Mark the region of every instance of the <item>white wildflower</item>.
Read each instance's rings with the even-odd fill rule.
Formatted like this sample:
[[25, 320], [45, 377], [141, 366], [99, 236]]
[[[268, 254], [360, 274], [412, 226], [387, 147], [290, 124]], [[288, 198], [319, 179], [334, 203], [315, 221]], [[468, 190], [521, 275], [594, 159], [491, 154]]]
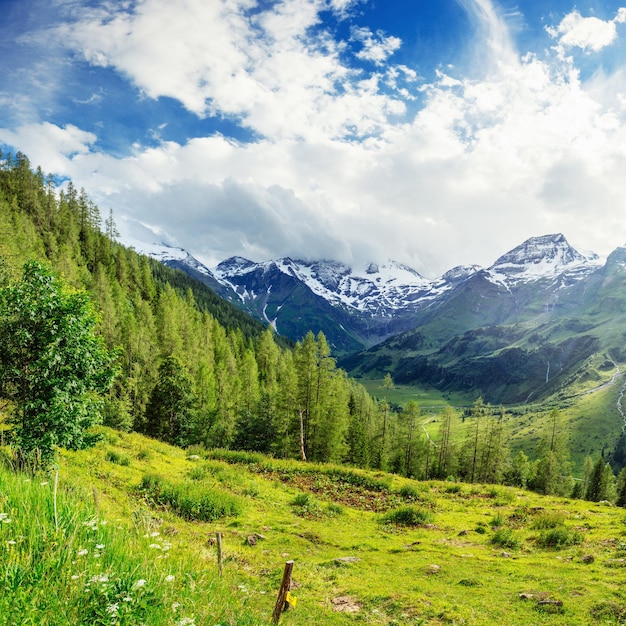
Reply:
[[10, 540], [6, 542], [8, 543], [6, 544], [11, 545], [16, 545], [16, 541], [14, 540]]
[[80, 549], [77, 553], [78, 556], [84, 556], [88, 554], [88, 549]]
[[175, 576], [173, 575], [167, 575], [165, 579], [166, 582], [173, 582], [175, 580]]
[[152, 549], [162, 550], [161, 549], [161, 545], [159, 544], [153, 543], [148, 546], [148, 547]]
[[139, 579], [134, 583], [133, 588], [136, 589], [137, 589], [145, 586], [147, 582], [145, 579]]
[[108, 575], [104, 574], [99, 574], [101, 575], [96, 575], [91, 578], [89, 582], [100, 583], [105, 583], [109, 581], [109, 579]]
[[195, 618], [187, 617], [185, 617], [176, 622], [176, 626], [196, 626], [195, 623]]
[[48, 481], [44, 481], [40, 483], [40, 486], [45, 486], [49, 484]]
[[181, 604], [177, 602], [175, 602], [171, 605], [171, 609], [174, 611], [178, 610], [179, 607], [180, 609]]
[[132, 597], [128, 596], [124, 596], [126, 597], [123, 597], [123, 601], [129, 603], [127, 602], [132, 602]]
[[103, 550], [105, 548], [105, 544], [96, 544], [95, 548], [98, 550]]
[[119, 616], [118, 615], [119, 603], [115, 603], [108, 606], [107, 605], [106, 612], [115, 617]]

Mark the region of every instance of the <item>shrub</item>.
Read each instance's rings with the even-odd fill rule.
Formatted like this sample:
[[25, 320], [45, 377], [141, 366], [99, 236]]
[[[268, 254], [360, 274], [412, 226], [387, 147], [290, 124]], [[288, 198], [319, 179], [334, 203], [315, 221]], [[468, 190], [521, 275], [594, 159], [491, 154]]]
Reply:
[[105, 460], [123, 466], [130, 466], [130, 458], [126, 455], [117, 452], [113, 450], [108, 450], [105, 456]]
[[410, 506], [408, 506], [390, 511], [383, 516], [381, 521], [386, 524], [394, 524], [397, 526], [416, 527], [432, 522], [432, 514], [424, 509], [420, 509]]
[[541, 533], [537, 539], [537, 544], [541, 547], [560, 549], [564, 547], [581, 544], [583, 540], [582, 533], [562, 527], [548, 530]]
[[229, 494], [213, 489], [207, 488], [200, 484], [187, 482], [173, 483], [155, 475], [145, 475], [142, 480], [140, 490], [148, 496], [155, 504], [168, 506], [178, 515], [188, 520], [207, 521], [214, 521], [225, 517], [239, 515], [241, 511], [241, 506], [238, 500]]
[[419, 500], [420, 497], [418, 492], [415, 488], [411, 486], [406, 485], [399, 489], [398, 493], [403, 499], [410, 500]]
[[521, 545], [521, 540], [517, 533], [509, 528], [500, 528], [495, 531], [491, 539], [491, 543], [499, 547], [513, 549], [518, 549]]
[[452, 494], [456, 494], [461, 492], [463, 487], [459, 484], [454, 484], [445, 487], [445, 493]]
[[300, 493], [290, 503], [298, 516], [305, 517], [321, 517], [323, 513], [322, 509], [320, 505], [313, 496], [307, 493]]
[[532, 529], [541, 530], [554, 529], [564, 525], [565, 519], [565, 514], [558, 512], [543, 512], [534, 521], [532, 525]]

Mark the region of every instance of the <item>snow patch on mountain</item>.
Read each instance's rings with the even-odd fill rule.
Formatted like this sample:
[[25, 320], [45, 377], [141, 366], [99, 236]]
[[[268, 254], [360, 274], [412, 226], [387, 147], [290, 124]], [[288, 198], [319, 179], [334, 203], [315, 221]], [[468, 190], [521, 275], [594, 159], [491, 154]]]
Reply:
[[148, 243], [127, 237], [120, 239], [120, 243], [126, 247], [134, 249], [138, 253], [155, 259], [164, 264], [170, 264], [175, 262], [184, 264], [202, 274], [213, 277], [210, 270], [187, 251], [182, 248], [171, 246], [165, 243]]

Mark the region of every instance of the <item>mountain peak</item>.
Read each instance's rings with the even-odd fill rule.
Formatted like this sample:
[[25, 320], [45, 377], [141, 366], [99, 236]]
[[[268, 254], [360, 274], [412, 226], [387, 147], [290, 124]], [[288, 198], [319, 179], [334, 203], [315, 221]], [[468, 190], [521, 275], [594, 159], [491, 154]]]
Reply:
[[563, 234], [557, 233], [541, 236], [531, 237], [509, 252], [499, 258], [495, 262], [488, 270], [493, 275], [497, 275], [506, 282], [515, 281], [530, 281], [546, 278], [554, 277], [565, 272], [571, 272], [584, 274], [598, 266], [600, 259], [595, 253], [589, 253], [583, 254], [571, 246]]

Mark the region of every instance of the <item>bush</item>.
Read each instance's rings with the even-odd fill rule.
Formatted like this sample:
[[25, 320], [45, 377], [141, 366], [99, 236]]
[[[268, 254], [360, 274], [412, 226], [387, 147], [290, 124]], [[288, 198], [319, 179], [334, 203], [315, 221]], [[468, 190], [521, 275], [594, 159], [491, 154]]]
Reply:
[[499, 547], [511, 549], [518, 549], [521, 545], [521, 539], [514, 531], [509, 528], [500, 528], [495, 531], [491, 539], [491, 543]]
[[544, 512], [535, 519], [532, 525], [532, 528], [538, 530], [543, 530], [554, 529], [564, 525], [565, 521], [565, 514], [558, 512]]
[[305, 517], [313, 518], [320, 517], [324, 514], [320, 505], [313, 496], [307, 493], [300, 493], [290, 503], [298, 516]]
[[541, 533], [537, 539], [537, 544], [541, 547], [560, 549], [564, 547], [581, 544], [583, 540], [582, 533], [562, 527], [560, 528], [554, 528]]
[[462, 492], [462, 486], [459, 484], [454, 484], [445, 487], [445, 493], [452, 494], [457, 494], [461, 492]]
[[408, 485], [401, 487], [398, 493], [401, 497], [406, 500], [419, 500], [420, 496], [417, 490], [413, 487]]
[[156, 504], [169, 506], [176, 514], [188, 520], [205, 521], [214, 521], [226, 517], [239, 515], [241, 511], [241, 506], [238, 500], [229, 494], [213, 489], [206, 488], [202, 484], [186, 482], [172, 483], [156, 475], [145, 475], [139, 489]]
[[430, 523], [432, 520], [432, 515], [430, 512], [410, 506], [408, 506], [390, 511], [382, 516], [381, 522], [387, 524], [395, 524], [396, 526], [415, 527], [424, 525]]
[[123, 466], [130, 466], [130, 458], [126, 455], [116, 452], [118, 451], [110, 450], [106, 452], [105, 459], [110, 462]]

